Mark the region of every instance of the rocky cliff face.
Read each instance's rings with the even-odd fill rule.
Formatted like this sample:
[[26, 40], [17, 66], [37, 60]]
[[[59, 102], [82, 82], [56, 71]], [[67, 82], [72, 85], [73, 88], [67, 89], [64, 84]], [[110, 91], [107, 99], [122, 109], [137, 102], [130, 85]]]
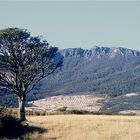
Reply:
[[76, 48], [72, 48], [60, 50], [61, 54], [66, 58], [67, 57], [92, 57], [103, 56], [107, 56], [111, 58], [113, 57], [120, 56], [128, 57], [129, 56], [133, 56], [135, 57], [140, 56], [140, 52], [139, 51], [123, 48], [115, 48], [101, 47], [95, 46], [94, 48], [88, 49]]

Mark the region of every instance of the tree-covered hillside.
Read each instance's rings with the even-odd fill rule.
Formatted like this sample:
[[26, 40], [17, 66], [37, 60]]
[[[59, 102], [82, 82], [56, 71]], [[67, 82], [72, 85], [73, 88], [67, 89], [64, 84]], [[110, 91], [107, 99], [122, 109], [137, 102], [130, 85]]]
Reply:
[[87, 50], [79, 48], [64, 49], [59, 51], [64, 57], [63, 66], [57, 70], [54, 74], [44, 79], [37, 85], [32, 93], [28, 99], [28, 100], [32, 100], [46, 97], [47, 96], [57, 95], [64, 94], [68, 95], [69, 94], [79, 94], [85, 92], [89, 92], [92, 94], [105, 94], [112, 97], [115, 97], [132, 92], [136, 92], [140, 91], [140, 52], [138, 51], [122, 48], [95, 47], [91, 49]]

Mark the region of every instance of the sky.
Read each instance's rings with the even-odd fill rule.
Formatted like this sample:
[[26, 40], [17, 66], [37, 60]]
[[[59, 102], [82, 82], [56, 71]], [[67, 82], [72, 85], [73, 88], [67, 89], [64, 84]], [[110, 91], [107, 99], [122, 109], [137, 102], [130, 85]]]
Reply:
[[56, 46], [60, 48], [91, 48], [95, 46], [114, 47], [122, 47], [129, 48], [137, 50], [140, 50], [140, 1], [120, 1], [122, 0], [116, 1], [79, 1], [81, 0], [73, 1], [67, 1], [69, 0], [62, 1], [58, 0], [54, 1], [39, 1], [35, 0], [27, 1], [15, 1], [11, 0], [7, 1], [0, 1], [0, 29], [9, 27], [13, 27], [24, 28], [31, 32], [33, 36], [40, 35], [49, 42], [52, 46]]

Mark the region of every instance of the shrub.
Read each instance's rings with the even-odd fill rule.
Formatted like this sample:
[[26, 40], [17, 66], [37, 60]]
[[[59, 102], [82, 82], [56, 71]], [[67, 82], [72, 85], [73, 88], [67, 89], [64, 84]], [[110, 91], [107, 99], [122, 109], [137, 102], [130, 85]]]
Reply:
[[18, 131], [20, 131], [22, 127], [22, 126], [19, 120], [13, 116], [9, 114], [9, 112], [5, 109], [0, 109], [0, 138], [7, 137], [9, 138], [14, 136], [18, 134]]
[[87, 114], [93, 114], [93, 112], [91, 112], [84, 110], [68, 110], [67, 113], [70, 114], [84, 114], [82, 115]]
[[26, 122], [22, 122], [18, 119], [12, 115], [10, 115], [14, 112], [11, 113], [11, 110], [9, 109], [4, 108], [0, 108], [0, 139], [14, 139], [18, 138], [19, 139], [26, 139], [23, 137], [27, 134], [29, 134], [33, 132], [37, 132], [42, 133], [43, 131], [47, 131], [45, 129], [33, 126], [28, 125], [28, 123]]
[[67, 107], [62, 107], [57, 110], [57, 111], [64, 112], [67, 110]]

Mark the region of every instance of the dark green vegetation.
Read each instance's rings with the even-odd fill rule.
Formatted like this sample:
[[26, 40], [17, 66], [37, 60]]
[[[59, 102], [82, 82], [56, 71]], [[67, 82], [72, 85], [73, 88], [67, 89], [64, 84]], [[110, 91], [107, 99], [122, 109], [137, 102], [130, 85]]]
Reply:
[[108, 102], [104, 104], [103, 108], [101, 110], [102, 112], [111, 113], [117, 112], [125, 110], [140, 110], [140, 94], [139, 92], [137, 96], [132, 96], [128, 97], [124, 96], [120, 96], [113, 98], [111, 98]]
[[[63, 57], [60, 57], [60, 56], [57, 51], [58, 49], [55, 47], [50, 46], [48, 42], [47, 41], [42, 39], [38, 36], [36, 37], [32, 37], [30, 33], [26, 30], [25, 29], [13, 28], [8, 28], [6, 29], [0, 30], [0, 86], [1, 94], [5, 94], [8, 93], [13, 94], [18, 98], [19, 110], [19, 117], [21, 121], [22, 121], [26, 120], [25, 113], [25, 106], [26, 98], [27, 94], [31, 92], [39, 81], [54, 72], [54, 70], [61, 66]], [[8, 99], [11, 101], [11, 97], [5, 99]], [[11, 96], [12, 98], [15, 97], [15, 96]], [[56, 57], [59, 55], [59, 58]]]
[[0, 108], [0, 139], [24, 139], [24, 136], [30, 134], [28, 133], [35, 132], [41, 133], [47, 130], [38, 127], [30, 126], [26, 124], [26, 125], [21, 122], [20, 120], [15, 117], [11, 115], [11, 111], [8, 110], [3, 108]]

